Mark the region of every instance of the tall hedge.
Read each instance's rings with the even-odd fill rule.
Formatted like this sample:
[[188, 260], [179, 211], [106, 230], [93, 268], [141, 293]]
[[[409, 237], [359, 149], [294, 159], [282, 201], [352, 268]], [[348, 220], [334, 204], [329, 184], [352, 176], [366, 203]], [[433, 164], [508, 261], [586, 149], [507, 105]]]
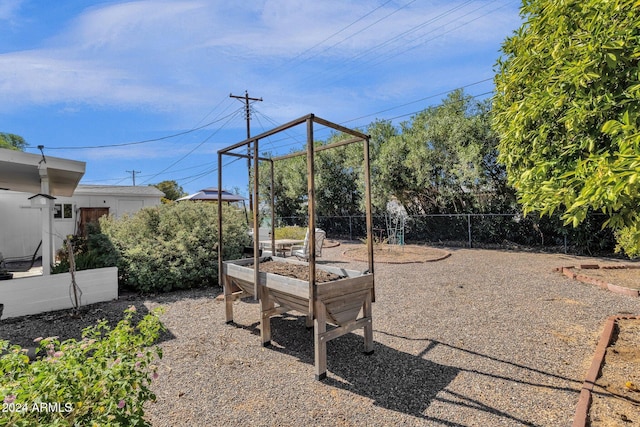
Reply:
[[[218, 285], [217, 205], [212, 203], [183, 202], [142, 209], [135, 214], [117, 219], [113, 217], [103, 217], [100, 222], [102, 233], [108, 237], [118, 252], [120, 259], [118, 265], [120, 273], [121, 284], [140, 292], [163, 292], [178, 289]], [[223, 206], [223, 259], [235, 259], [241, 257], [243, 247], [251, 243], [243, 212], [232, 206]]]

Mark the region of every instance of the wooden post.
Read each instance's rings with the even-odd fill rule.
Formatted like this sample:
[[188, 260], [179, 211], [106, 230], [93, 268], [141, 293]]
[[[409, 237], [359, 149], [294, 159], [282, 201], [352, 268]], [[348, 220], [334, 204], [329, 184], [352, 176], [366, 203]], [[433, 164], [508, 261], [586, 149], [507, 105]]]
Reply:
[[230, 284], [224, 279], [223, 270], [223, 253], [222, 255], [223, 246], [222, 242], [223, 236], [223, 225], [222, 192], [222, 153], [218, 151], [218, 183], [217, 208], [218, 244], [217, 248], [218, 258], [218, 277], [219, 283], [223, 288], [225, 304], [225, 319], [226, 323], [233, 323], [233, 300], [231, 295]]
[[[370, 169], [369, 136], [364, 141], [363, 149], [364, 155], [364, 171], [365, 185], [366, 219], [368, 255], [369, 273], [373, 275], [374, 271], [373, 244], [373, 227], [372, 218], [371, 185]], [[372, 301], [375, 301], [375, 280], [374, 282], [372, 292]]]
[[275, 191], [274, 186], [275, 188], [274, 166], [274, 162], [271, 158], [270, 163], [271, 183], [270, 194], [270, 198], [271, 220], [271, 241], [272, 255], [275, 255]]
[[225, 305], [225, 320], [227, 324], [233, 323], [233, 305], [234, 299], [231, 292], [230, 285], [224, 277], [222, 278], [223, 282], [223, 289]]
[[324, 305], [321, 301], [317, 301], [315, 309], [314, 328], [314, 354], [315, 364], [314, 362], [315, 376], [315, 380], [322, 380], [326, 378], [327, 354], [327, 347], [326, 338], [324, 335], [326, 331], [326, 309]]
[[261, 339], [263, 347], [267, 347], [271, 345], [271, 327], [270, 320], [272, 313], [273, 315], [274, 303], [268, 294], [268, 290], [264, 285], [259, 287], [261, 293], [260, 297], [261, 315]]
[[373, 336], [372, 313], [372, 293], [367, 296], [363, 305], [363, 318], [369, 319], [364, 327], [364, 353], [368, 355], [373, 354], [374, 350], [373, 345]]
[[315, 312], [315, 305], [317, 294], [315, 284], [316, 259], [315, 242], [315, 184], [314, 175], [315, 171], [314, 158], [314, 153], [313, 114], [307, 118], [307, 165], [308, 195], [308, 253], [309, 275], [309, 313], [310, 319], [315, 319], [317, 315]]
[[259, 238], [259, 202], [258, 191], [259, 181], [258, 146], [259, 146], [257, 138], [254, 143], [253, 150], [254, 178], [253, 176], [253, 192], [254, 208], [252, 212], [253, 217], [254, 259], [254, 299], [258, 299], [262, 296], [259, 293], [259, 256], [258, 256], [260, 247]]

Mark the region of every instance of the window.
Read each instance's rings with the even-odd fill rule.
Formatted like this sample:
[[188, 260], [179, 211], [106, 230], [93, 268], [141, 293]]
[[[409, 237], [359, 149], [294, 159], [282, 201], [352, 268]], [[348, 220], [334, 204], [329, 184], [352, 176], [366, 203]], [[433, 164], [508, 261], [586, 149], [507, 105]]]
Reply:
[[54, 218], [57, 219], [72, 219], [73, 217], [73, 205], [71, 204], [55, 204], [54, 207]]

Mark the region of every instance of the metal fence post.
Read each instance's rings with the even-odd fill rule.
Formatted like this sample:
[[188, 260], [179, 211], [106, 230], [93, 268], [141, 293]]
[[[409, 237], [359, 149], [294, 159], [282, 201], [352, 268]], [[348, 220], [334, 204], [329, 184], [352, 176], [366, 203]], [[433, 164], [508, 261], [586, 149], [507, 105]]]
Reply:
[[471, 214], [467, 214], [468, 222], [468, 240], [469, 248], [473, 247], [472, 246], [472, 241], [471, 222]]

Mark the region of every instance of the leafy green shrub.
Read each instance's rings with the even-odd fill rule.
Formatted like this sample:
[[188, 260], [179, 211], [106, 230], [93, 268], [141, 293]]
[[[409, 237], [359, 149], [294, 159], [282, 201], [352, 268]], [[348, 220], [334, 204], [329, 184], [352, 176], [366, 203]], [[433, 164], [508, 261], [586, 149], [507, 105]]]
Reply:
[[275, 228], [275, 239], [288, 239], [301, 240], [305, 238], [307, 228], [298, 226], [286, 226], [282, 227]]
[[152, 377], [157, 378], [155, 360], [162, 357], [161, 348], [152, 345], [158, 338], [163, 327], [156, 311], [146, 315], [134, 326], [132, 319], [135, 312], [135, 305], [125, 311], [125, 317], [111, 330], [105, 320], [84, 330], [82, 340], [78, 341], [71, 339], [60, 343], [57, 337], [35, 338], [39, 343], [36, 361], [30, 362], [25, 350], [17, 346], [8, 347], [8, 341], [0, 341], [0, 352], [7, 352], [0, 359], [0, 397], [3, 401], [3, 410], [0, 414], [0, 425], [23, 426], [47, 425], [64, 426], [149, 426], [144, 419], [143, 404], [156, 398], [149, 388]]
[[[120, 259], [118, 266], [122, 284], [142, 292], [166, 292], [171, 290], [214, 285], [218, 284], [218, 258], [217, 205], [212, 203], [189, 202], [162, 205], [144, 209], [131, 216], [125, 216], [119, 219], [108, 217], [101, 218], [100, 223], [103, 232], [117, 249]], [[233, 206], [223, 206], [223, 259], [236, 259], [241, 257], [244, 246], [249, 246], [251, 242], [243, 213]]]
[[640, 244], [637, 242], [640, 242], [640, 230], [637, 228], [628, 227], [624, 227], [617, 231], [616, 234], [617, 241], [616, 252], [623, 252], [630, 258], [636, 258], [640, 256]]
[[[101, 233], [100, 226], [89, 222], [88, 227], [88, 232], [86, 237], [72, 235], [67, 237], [71, 242], [73, 248], [76, 270], [82, 270], [118, 266], [119, 256], [117, 251], [107, 236]], [[65, 239], [65, 243], [58, 253], [59, 263], [52, 268], [52, 273], [64, 273], [68, 272], [70, 268], [69, 255]]]

